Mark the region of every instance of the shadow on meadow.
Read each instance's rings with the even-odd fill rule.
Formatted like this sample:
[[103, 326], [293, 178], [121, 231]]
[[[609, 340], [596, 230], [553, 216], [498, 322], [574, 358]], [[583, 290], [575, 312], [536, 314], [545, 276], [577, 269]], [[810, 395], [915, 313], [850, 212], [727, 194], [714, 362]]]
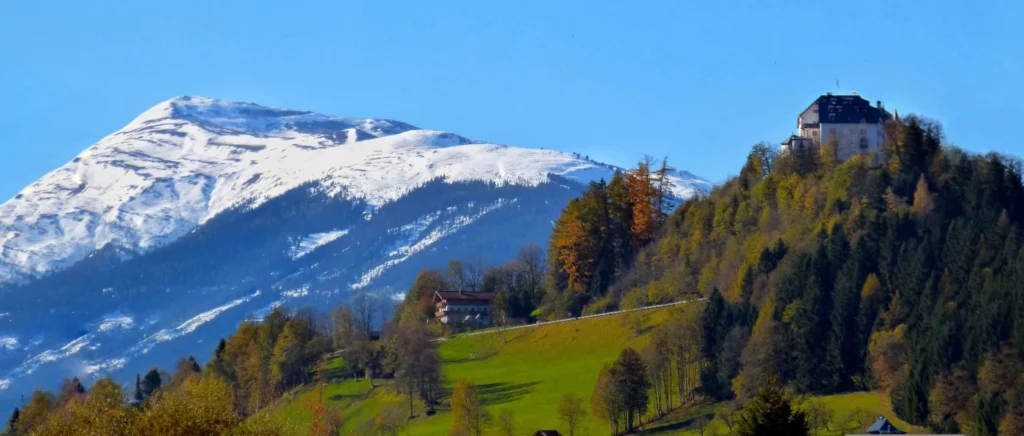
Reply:
[[490, 406], [502, 404], [518, 400], [533, 392], [536, 385], [540, 384], [540, 382], [529, 382], [527, 383], [493, 383], [480, 385], [478, 388], [481, 403], [486, 406]]

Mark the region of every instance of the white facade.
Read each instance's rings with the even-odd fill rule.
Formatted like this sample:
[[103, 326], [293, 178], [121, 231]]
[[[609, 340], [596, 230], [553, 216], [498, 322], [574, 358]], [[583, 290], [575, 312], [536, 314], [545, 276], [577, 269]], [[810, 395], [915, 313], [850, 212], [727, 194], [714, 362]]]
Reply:
[[880, 123], [870, 124], [866, 123], [850, 124], [829, 124], [825, 123], [820, 126], [821, 144], [834, 140], [837, 148], [837, 155], [840, 160], [845, 160], [859, 153], [878, 153], [884, 141], [884, 126]]
[[829, 94], [820, 97], [799, 114], [797, 120], [797, 134], [786, 140], [782, 146], [782, 151], [787, 152], [796, 146], [815, 146], [834, 141], [838, 160], [845, 160], [857, 154], [864, 153], [877, 154], [885, 141], [885, 133], [884, 124], [889, 115], [882, 107], [879, 101], [875, 107], [859, 96], [834, 96]]

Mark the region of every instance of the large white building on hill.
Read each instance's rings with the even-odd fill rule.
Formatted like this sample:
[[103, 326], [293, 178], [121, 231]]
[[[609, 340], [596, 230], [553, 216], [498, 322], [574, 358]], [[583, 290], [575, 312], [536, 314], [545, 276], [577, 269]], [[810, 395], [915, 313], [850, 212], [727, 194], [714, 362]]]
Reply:
[[867, 100], [858, 95], [834, 95], [829, 93], [821, 96], [809, 105], [797, 118], [797, 134], [791, 136], [782, 143], [782, 151], [787, 152], [797, 147], [818, 145], [834, 141], [838, 159], [843, 160], [860, 153], [878, 153], [885, 140], [885, 122], [894, 117], [884, 109], [880, 100], [874, 106]]

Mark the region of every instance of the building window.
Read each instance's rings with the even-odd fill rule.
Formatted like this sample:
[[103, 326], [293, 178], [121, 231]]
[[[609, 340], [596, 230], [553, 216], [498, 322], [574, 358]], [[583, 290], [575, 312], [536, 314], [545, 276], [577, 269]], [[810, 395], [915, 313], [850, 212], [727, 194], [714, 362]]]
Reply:
[[868, 139], [865, 137], [861, 137], [860, 140], [860, 148], [863, 150], [867, 150], [869, 145], [868, 143]]

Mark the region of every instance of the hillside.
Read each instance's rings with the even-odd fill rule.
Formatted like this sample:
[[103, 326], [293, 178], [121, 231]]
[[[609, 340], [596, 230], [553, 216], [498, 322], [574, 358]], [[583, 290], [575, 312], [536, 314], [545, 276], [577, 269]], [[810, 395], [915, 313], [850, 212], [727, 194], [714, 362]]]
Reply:
[[[0, 207], [0, 365], [0, 407], [11, 406], [34, 386], [54, 387], [63, 376], [81, 376], [88, 382], [108, 374], [126, 380], [154, 365], [170, 366], [179, 356], [193, 354], [204, 362], [213, 344], [245, 319], [259, 318], [276, 305], [328, 307], [364, 294], [373, 296], [380, 307], [373, 316], [381, 323], [387, 304], [406, 290], [420, 269], [441, 267], [450, 258], [476, 259], [486, 263], [504, 262], [529, 243], [543, 245], [562, 206], [592, 181], [611, 177], [617, 168], [572, 153], [480, 143], [452, 133], [421, 129], [398, 121], [342, 117], [200, 97], [180, 97], [159, 104], [29, 186]], [[674, 172], [675, 201], [709, 189], [710, 184], [684, 172]]]
[[1019, 434], [1024, 425], [1024, 355], [1020, 346], [1024, 339], [1024, 246], [1021, 241], [1024, 203], [1020, 160], [998, 154], [974, 155], [944, 144], [941, 125], [912, 115], [887, 125], [887, 141], [880, 155], [864, 154], [842, 161], [836, 158], [834, 144], [802, 148], [778, 156], [765, 146], [755, 146], [739, 176], [716, 188], [708, 197], [685, 203], [667, 218], [662, 234], [638, 256], [630, 275], [609, 289], [610, 297], [629, 304], [646, 301], [664, 289], [694, 289], [709, 298], [702, 320], [701, 356], [709, 363], [701, 378], [701, 390], [716, 399], [751, 398], [773, 374], [784, 385], [803, 395], [824, 395], [872, 388], [888, 395], [896, 415], [909, 422], [949, 433]]
[[[614, 360], [625, 347], [641, 350], [649, 345], [652, 331], [685, 311], [700, 311], [699, 302], [681, 305], [641, 312], [638, 319], [631, 314], [620, 314], [509, 331], [504, 345], [499, 332], [470, 336], [460, 336], [444, 342], [439, 349], [444, 360], [443, 373], [449, 384], [458, 379], [468, 379], [480, 386], [481, 402], [494, 414], [505, 408], [513, 411], [520, 429], [525, 432], [541, 429], [564, 429], [557, 412], [560, 397], [569, 391], [589, 401], [601, 366]], [[365, 379], [355, 380], [337, 371], [329, 371], [337, 380], [327, 385], [324, 392], [328, 409], [340, 414], [344, 423], [342, 434], [358, 430], [383, 412], [388, 404], [404, 404], [404, 398], [395, 396], [392, 381], [385, 381], [372, 390]], [[284, 423], [288, 434], [306, 434], [312, 415], [306, 404], [316, 393], [310, 385], [293, 391], [261, 413], [270, 415], [274, 421]], [[648, 434], [697, 434], [688, 429], [693, 419], [700, 416], [714, 417], [716, 410], [726, 407], [727, 403], [701, 403], [677, 410], [648, 427]], [[880, 415], [892, 416], [887, 400], [876, 393], [862, 392], [821, 398], [836, 414], [846, 414], [860, 407], [868, 419]], [[410, 435], [430, 435], [445, 434], [452, 418], [444, 406], [435, 416], [414, 419], [401, 433]], [[608, 427], [589, 415], [584, 422], [583, 434], [607, 434]], [[724, 423], [715, 420], [711, 426], [724, 430]], [[638, 334], [634, 332], [636, 319], [642, 322]], [[895, 420], [903, 428], [911, 428], [901, 421]]]

